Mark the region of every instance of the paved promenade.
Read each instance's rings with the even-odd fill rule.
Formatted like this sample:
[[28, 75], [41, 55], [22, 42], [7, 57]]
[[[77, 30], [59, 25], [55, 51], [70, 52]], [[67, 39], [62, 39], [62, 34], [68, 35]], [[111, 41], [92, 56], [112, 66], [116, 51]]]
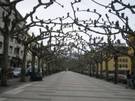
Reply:
[[80, 74], [68, 71], [69, 72], [63, 72], [59, 73], [46, 77], [45, 77], [43, 81], [35, 82], [31, 82], [20, 86], [11, 90], [9, 90], [0, 94], [0, 101], [135, 101], [135, 90], [130, 89], [126, 89], [125, 87], [120, 85], [116, 85], [112, 83], [97, 79], [88, 77], [89, 76], [80, 75]]

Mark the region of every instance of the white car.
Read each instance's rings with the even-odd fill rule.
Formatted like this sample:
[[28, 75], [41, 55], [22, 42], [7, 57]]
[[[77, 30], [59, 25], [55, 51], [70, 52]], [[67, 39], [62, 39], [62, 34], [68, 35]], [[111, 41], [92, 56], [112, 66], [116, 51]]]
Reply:
[[19, 77], [21, 73], [21, 68], [15, 68], [13, 71], [13, 76], [15, 77]]

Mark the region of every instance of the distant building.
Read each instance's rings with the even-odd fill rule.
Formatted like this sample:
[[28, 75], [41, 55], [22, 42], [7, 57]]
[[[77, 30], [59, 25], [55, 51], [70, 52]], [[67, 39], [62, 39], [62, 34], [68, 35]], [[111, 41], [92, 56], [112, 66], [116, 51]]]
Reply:
[[134, 52], [135, 46], [135, 36], [130, 34], [128, 36], [128, 40], [129, 44], [128, 42], [129, 48], [128, 49], [128, 53], [132, 58], [131, 59], [131, 64], [132, 64], [131, 68], [131, 72], [135, 73], [135, 62], [134, 64], [135, 59], [133, 57], [135, 57], [135, 50]]
[[[120, 71], [124, 71], [131, 70], [131, 62], [129, 57], [127, 56], [122, 55], [118, 57], [118, 70]], [[113, 58], [109, 60], [108, 65], [108, 71], [114, 71], [115, 69], [115, 65], [114, 58]], [[103, 63], [103, 71], [105, 71], [105, 60]]]
[[[127, 70], [131, 71], [131, 62], [130, 57], [122, 54], [118, 54], [118, 71], [125, 71], [125, 75], [126, 73]], [[109, 61], [108, 62], [108, 70], [110, 71], [114, 71], [115, 69], [115, 63], [114, 59], [113, 54], [110, 54], [110, 56], [111, 56]], [[121, 50], [126, 53], [128, 54], [128, 47], [125, 45], [123, 44], [119, 46], [117, 45], [115, 45], [115, 48], [119, 50]], [[105, 60], [103, 63], [103, 71], [105, 71]], [[116, 52], [115, 54], [117, 54]]]

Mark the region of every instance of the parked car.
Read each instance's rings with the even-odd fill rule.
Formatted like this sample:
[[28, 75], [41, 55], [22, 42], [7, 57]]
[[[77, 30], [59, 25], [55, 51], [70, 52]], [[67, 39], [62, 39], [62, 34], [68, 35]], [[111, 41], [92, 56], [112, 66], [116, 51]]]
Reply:
[[35, 74], [31, 73], [30, 77], [30, 81], [42, 81], [42, 74], [40, 73], [33, 73]]
[[122, 83], [126, 83], [127, 79], [127, 76], [123, 74], [118, 74], [118, 81]]
[[14, 78], [15, 77], [19, 77], [21, 73], [21, 68], [14, 68], [13, 73]]

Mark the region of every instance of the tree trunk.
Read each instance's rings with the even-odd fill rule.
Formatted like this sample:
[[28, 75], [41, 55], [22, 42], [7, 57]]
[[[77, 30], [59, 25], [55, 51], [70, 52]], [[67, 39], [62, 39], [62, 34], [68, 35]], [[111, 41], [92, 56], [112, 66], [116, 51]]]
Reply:
[[135, 54], [134, 52], [134, 56], [131, 57], [131, 71], [134, 75], [135, 73]]
[[42, 76], [45, 76], [44, 71], [44, 63], [42, 58], [41, 60], [41, 64], [42, 72]]
[[95, 76], [96, 68], [94, 64], [92, 64], [92, 75]]
[[89, 66], [89, 76], [92, 76], [92, 67], [90, 63]]
[[9, 34], [8, 33], [4, 33], [4, 43], [3, 47], [4, 45], [3, 54], [3, 60], [2, 69], [1, 82], [1, 86], [7, 86], [7, 77], [8, 79], [7, 75], [8, 76], [7, 72], [8, 74], [9, 60], [8, 54], [9, 40]]
[[32, 54], [32, 73], [34, 76], [35, 72], [35, 56], [33, 52]]
[[21, 76], [20, 81], [25, 82], [26, 80], [25, 76], [26, 72], [26, 67], [25, 69], [26, 64], [26, 60], [27, 50], [27, 46], [24, 46], [24, 51], [23, 58], [23, 62], [21, 72]]
[[99, 77], [99, 66], [97, 62], [96, 67], [96, 77]]
[[105, 66], [106, 76], [106, 80], [108, 80], [108, 60], [105, 60]]
[[38, 73], [40, 73], [41, 64], [41, 60], [39, 56], [38, 58]]
[[47, 63], [47, 65], [46, 70], [48, 76], [50, 73], [50, 63]]
[[118, 82], [118, 56], [114, 56], [115, 67], [114, 76], [114, 83], [117, 84]]
[[100, 76], [102, 79], [103, 75], [103, 62], [101, 62], [100, 65]]

